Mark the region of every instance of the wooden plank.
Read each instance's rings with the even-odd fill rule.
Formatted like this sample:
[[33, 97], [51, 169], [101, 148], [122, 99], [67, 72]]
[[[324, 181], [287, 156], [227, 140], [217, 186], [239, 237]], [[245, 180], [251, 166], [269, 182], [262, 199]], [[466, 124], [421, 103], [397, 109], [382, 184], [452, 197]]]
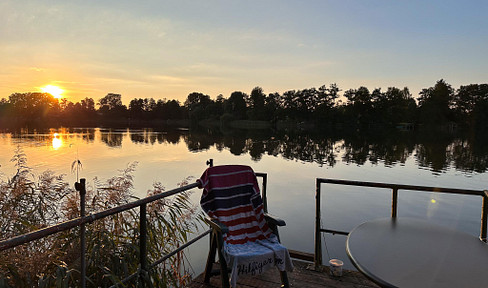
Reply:
[[314, 261], [314, 254], [295, 250], [290, 250], [290, 249], [288, 250], [291, 258], [307, 261], [312, 262]]
[[[293, 262], [295, 267], [294, 271], [288, 273], [289, 282], [291, 287], [300, 287], [317, 288], [321, 287], [340, 288], [377, 288], [378, 286], [373, 283], [357, 271], [353, 271], [345, 270], [342, 277], [336, 277], [330, 276], [328, 266], [321, 267], [320, 271], [313, 270], [313, 264], [295, 260]], [[237, 288], [257, 288], [280, 287], [281, 284], [279, 272], [275, 269], [271, 269], [261, 275], [254, 277], [239, 277]], [[209, 284], [203, 283], [203, 273], [191, 282], [187, 287], [192, 288], [221, 288], [220, 276], [213, 276]]]

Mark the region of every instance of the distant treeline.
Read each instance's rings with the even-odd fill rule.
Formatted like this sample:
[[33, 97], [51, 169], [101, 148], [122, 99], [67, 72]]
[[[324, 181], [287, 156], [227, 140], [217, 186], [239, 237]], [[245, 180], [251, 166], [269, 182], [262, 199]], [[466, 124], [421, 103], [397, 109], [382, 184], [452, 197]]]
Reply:
[[86, 125], [91, 126], [103, 124], [140, 125], [156, 124], [176, 120], [189, 120], [193, 125], [205, 120], [224, 124], [237, 120], [253, 120], [268, 121], [273, 124], [279, 121], [289, 121], [312, 124], [319, 128], [347, 127], [364, 128], [379, 126], [388, 126], [392, 127], [403, 125], [430, 127], [441, 127], [456, 126], [483, 129], [488, 127], [488, 84], [472, 84], [460, 87], [456, 90], [442, 79], [432, 87], [423, 89], [417, 98], [413, 98], [407, 87], [400, 89], [392, 86], [385, 91], [378, 88], [371, 91], [365, 87], [343, 91], [343, 100], [339, 99], [341, 89], [335, 84], [301, 90], [290, 90], [282, 94], [276, 93], [265, 94], [261, 87], [254, 88], [249, 95], [243, 92], [235, 91], [227, 98], [219, 94], [214, 101], [209, 95], [198, 92], [189, 93], [184, 103], [174, 100], [146, 98], [134, 98], [127, 106], [122, 103], [120, 94], [110, 93], [96, 102], [91, 98], [86, 98], [77, 103], [73, 103], [65, 99], [58, 100], [48, 93], [33, 92], [29, 93], [14, 93], [7, 99], [0, 100], [0, 121], [5, 124], [26, 125], [44, 123], [53, 127], [59, 125]]

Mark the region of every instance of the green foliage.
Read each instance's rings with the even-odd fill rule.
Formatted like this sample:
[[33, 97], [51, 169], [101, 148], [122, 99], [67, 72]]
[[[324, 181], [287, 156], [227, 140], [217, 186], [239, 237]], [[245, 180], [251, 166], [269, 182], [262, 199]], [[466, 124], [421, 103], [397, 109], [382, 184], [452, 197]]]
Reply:
[[[17, 149], [12, 159], [17, 168], [16, 174], [6, 181], [0, 179], [0, 225], [3, 240], [60, 222], [79, 217], [79, 194], [64, 181], [64, 175], [57, 176], [50, 171], [43, 172], [36, 180], [27, 164], [27, 159], [21, 149]], [[0, 287], [73, 287], [80, 286], [80, 229], [74, 228], [4, 251], [0, 255]], [[138, 271], [139, 263], [139, 236], [140, 215], [138, 209], [133, 209], [98, 220], [86, 225], [86, 261], [87, 281], [89, 286], [108, 287]], [[148, 263], [153, 263], [188, 240], [189, 235], [197, 229], [195, 222], [196, 210], [189, 201], [189, 193], [182, 193], [175, 196], [150, 203], [147, 207], [147, 253]], [[133, 176], [137, 163], [129, 165], [117, 175], [105, 181], [94, 178], [93, 184], [87, 186], [86, 203], [86, 214], [95, 213], [127, 203], [132, 200]], [[182, 287], [190, 280], [184, 254], [180, 252], [149, 271], [144, 277], [147, 287]], [[161, 183], [155, 183], [153, 188], [147, 193], [151, 196], [165, 191]], [[130, 282], [124, 284], [132, 287], [136, 285], [137, 277]], [[187, 184], [186, 178], [181, 185]]]

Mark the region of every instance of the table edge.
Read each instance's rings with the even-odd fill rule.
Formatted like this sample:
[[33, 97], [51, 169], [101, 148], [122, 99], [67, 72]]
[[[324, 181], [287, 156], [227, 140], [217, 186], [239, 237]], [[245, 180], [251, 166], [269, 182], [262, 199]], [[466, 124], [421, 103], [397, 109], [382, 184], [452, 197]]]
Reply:
[[393, 288], [397, 288], [397, 286], [395, 286], [385, 281], [378, 277], [377, 277], [366, 269], [360, 266], [357, 262], [355, 258], [351, 255], [349, 247], [349, 241], [351, 233], [352, 233], [358, 228], [364, 224], [371, 221], [367, 221], [360, 224], [350, 231], [346, 239], [346, 253], [349, 258], [351, 262], [362, 274], [375, 283], [383, 287]]

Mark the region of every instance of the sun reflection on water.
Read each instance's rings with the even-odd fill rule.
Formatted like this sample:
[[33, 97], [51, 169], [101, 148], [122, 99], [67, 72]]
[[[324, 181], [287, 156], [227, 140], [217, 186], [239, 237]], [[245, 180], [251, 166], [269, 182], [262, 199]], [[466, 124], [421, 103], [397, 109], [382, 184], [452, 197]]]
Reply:
[[58, 133], [54, 133], [53, 135], [52, 144], [53, 149], [56, 150], [60, 148], [61, 147], [63, 143]]

